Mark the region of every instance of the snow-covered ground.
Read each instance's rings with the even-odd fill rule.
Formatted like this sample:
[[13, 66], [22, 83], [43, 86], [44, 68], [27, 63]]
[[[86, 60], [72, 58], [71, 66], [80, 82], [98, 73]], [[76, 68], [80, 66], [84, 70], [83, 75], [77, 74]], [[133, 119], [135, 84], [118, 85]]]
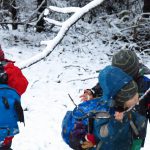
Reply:
[[[27, 111], [24, 111], [25, 117], [25, 128], [23, 124], [19, 124], [20, 128], [20, 134], [16, 135], [13, 141], [12, 146], [13, 150], [68, 150], [70, 149], [63, 141], [61, 137], [61, 123], [66, 111], [75, 108], [68, 96], [68, 92], [77, 104], [80, 102], [79, 96], [81, 95], [84, 89], [93, 87], [97, 83], [97, 79], [98, 73], [95, 72], [100, 69], [101, 69], [105, 66], [110, 64], [111, 60], [112, 53], [110, 49], [112, 45], [106, 45], [101, 41], [104, 41], [104, 33], [100, 32], [104, 29], [100, 28], [99, 33], [95, 31], [95, 33], [91, 30], [89, 25], [88, 34], [73, 31], [72, 29], [59, 46], [52, 52], [50, 56], [39, 62], [27, 68], [22, 70], [24, 74], [27, 78], [29, 82], [28, 88], [26, 92], [22, 97], [22, 106]], [[35, 34], [33, 35], [26, 32], [24, 36], [21, 32], [12, 32], [11, 35], [6, 31], [0, 30], [0, 38], [2, 47], [5, 52], [7, 58], [15, 60], [19, 63], [29, 58], [43, 50], [35, 44], [35, 46], [31, 46], [20, 42], [15, 45], [13, 39], [14, 35], [19, 35], [19, 37], [22, 37], [32, 43], [33, 39], [37, 39], [37, 44], [39, 39], [41, 39], [45, 36], [42, 34]], [[150, 56], [138, 54], [146, 66], [150, 67]], [[149, 137], [150, 139], [150, 126], [148, 126], [147, 139], [143, 150], [149, 150], [150, 146]], [[86, 24], [87, 28], [88, 30], [88, 24]], [[78, 26], [76, 24], [76, 29]]]

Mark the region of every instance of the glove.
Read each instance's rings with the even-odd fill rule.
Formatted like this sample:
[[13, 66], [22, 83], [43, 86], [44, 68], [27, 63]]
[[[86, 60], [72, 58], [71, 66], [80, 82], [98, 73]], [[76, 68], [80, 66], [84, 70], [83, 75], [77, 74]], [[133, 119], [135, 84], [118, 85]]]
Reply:
[[87, 133], [85, 137], [86, 141], [90, 142], [94, 145], [96, 145], [96, 143], [95, 138], [93, 134], [88, 133], [88, 135]]
[[93, 143], [89, 141], [84, 141], [86, 142], [83, 142], [82, 146], [81, 144], [82, 149], [87, 149], [95, 147], [95, 145], [93, 145]]
[[85, 140], [87, 141], [83, 142], [83, 143], [81, 147], [84, 149], [91, 148], [96, 146], [96, 142], [95, 138], [93, 134], [88, 133], [88, 134], [85, 135]]

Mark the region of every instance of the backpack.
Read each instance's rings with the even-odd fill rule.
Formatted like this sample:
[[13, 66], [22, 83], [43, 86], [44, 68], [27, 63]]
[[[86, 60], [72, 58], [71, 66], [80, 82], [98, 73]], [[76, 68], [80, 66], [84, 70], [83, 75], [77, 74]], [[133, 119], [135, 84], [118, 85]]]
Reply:
[[111, 108], [109, 102], [104, 101], [100, 98], [95, 98], [95, 99], [88, 101], [84, 102], [80, 104], [71, 111], [67, 111], [63, 119], [62, 124], [62, 131], [61, 133], [62, 137], [66, 144], [68, 144], [71, 148], [76, 149], [81, 149], [81, 143], [86, 139], [84, 139], [86, 134], [89, 133], [89, 130], [87, 129], [91, 128], [89, 122], [90, 119], [95, 117], [97, 113], [102, 112], [109, 112], [109, 114], [112, 114], [113, 112], [113, 108]]
[[17, 90], [12, 89], [12, 88], [5, 84], [0, 84], [0, 141], [3, 141], [6, 137], [11, 136], [13, 136], [19, 133], [19, 130], [17, 122], [20, 121], [20, 122], [24, 122], [24, 119], [23, 110], [21, 106], [20, 99], [20, 97], [16, 91]]
[[103, 94], [101, 98], [92, 99], [92, 100], [84, 102], [80, 104], [72, 111], [68, 111], [65, 116], [62, 123], [62, 136], [64, 140], [71, 148], [76, 149], [82, 149], [81, 144], [84, 140], [85, 134], [90, 133], [89, 130], [90, 126], [89, 122], [90, 118], [93, 118], [99, 114], [103, 114], [104, 115], [98, 118], [108, 118], [114, 114], [114, 110], [116, 109], [114, 103], [113, 98], [122, 87], [126, 84], [132, 80], [132, 78], [125, 73], [120, 69], [116, 67], [112, 66], [108, 66], [104, 69], [103, 69], [99, 75], [99, 82], [103, 90]]

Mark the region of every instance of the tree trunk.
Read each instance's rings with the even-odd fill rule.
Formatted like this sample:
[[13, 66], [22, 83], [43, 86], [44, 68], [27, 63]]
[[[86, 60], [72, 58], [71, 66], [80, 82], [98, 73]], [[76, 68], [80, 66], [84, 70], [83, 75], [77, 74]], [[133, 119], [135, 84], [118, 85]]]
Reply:
[[[143, 13], [150, 13], [150, 0], [144, 0]], [[144, 15], [144, 17], [149, 17], [150, 15]]]
[[[13, 0], [11, 6], [12, 20], [14, 22], [18, 21], [17, 20], [17, 15], [16, 4], [16, 0]], [[13, 24], [12, 25], [12, 29], [15, 30], [17, 29], [17, 24], [15, 23]]]
[[[0, 2], [1, 6], [4, 10], [8, 10], [11, 14], [12, 22], [15, 22], [17, 21], [17, 15], [16, 4], [16, 0], [2, 0], [4, 1]], [[17, 29], [17, 24], [15, 23], [13, 25], [12, 23], [12, 28], [13, 30]]]
[[[37, 6], [38, 8], [41, 4], [43, 5], [39, 8], [37, 18], [38, 20], [41, 14], [47, 6], [47, 0], [45, 0], [45, 2], [42, 4], [42, 3], [44, 1], [42, 0], [37, 0]], [[44, 21], [43, 16], [37, 23], [36, 27], [36, 31], [39, 32], [45, 31], [44, 30]]]

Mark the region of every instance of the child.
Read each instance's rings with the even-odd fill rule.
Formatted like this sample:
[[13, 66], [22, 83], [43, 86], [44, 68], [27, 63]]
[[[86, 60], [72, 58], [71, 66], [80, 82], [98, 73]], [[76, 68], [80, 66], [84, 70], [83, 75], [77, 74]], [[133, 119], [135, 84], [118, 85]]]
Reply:
[[28, 85], [28, 82], [24, 75], [22, 73], [20, 69], [13, 64], [16, 62], [6, 59], [3, 51], [0, 45], [0, 83], [3, 84], [7, 84], [11, 87], [15, 89], [18, 93], [20, 95], [21, 95], [25, 92]]
[[[3, 51], [0, 45], [0, 84], [6, 84], [10, 86], [11, 88], [15, 89], [20, 96], [25, 92], [28, 85], [28, 82], [24, 75], [22, 73], [20, 69], [14, 65], [14, 62], [10, 60], [6, 59], [5, 58], [4, 52]], [[13, 137], [14, 136], [8, 136], [3, 140], [5, 141], [0, 141], [0, 150], [3, 149], [1, 150], [9, 149], [11, 146], [12, 141]]]
[[[132, 80], [128, 80], [130, 77], [120, 69], [116, 67], [111, 66], [107, 66], [106, 68], [102, 70], [99, 76], [99, 83], [103, 91], [103, 96], [102, 94], [101, 100], [108, 101], [112, 101], [110, 104], [110, 109], [114, 110], [114, 115], [108, 118], [102, 117], [104, 118], [99, 118], [100, 114], [96, 115], [96, 119], [94, 121], [93, 132], [93, 136], [94, 134], [95, 138], [97, 150], [131, 150], [134, 145], [133, 137], [138, 139], [142, 139], [144, 138], [142, 134], [143, 129], [145, 129], [146, 123], [146, 118], [142, 116], [136, 112], [132, 111], [128, 112], [125, 113], [124, 111], [134, 106], [139, 103], [138, 92], [138, 88], [136, 83]], [[95, 142], [89, 140], [89, 139], [83, 143], [82, 146], [83, 149], [87, 148], [91, 148], [96, 149], [93, 147]]]
[[[126, 50], [121, 50], [112, 56], [112, 66], [115, 66], [121, 69], [126, 73], [132, 77], [137, 84], [138, 86], [138, 92], [140, 96], [144, 94], [150, 87], [150, 79], [143, 75], [150, 74], [150, 69], [145, 66], [139, 62], [138, 58], [135, 52], [134, 51]], [[147, 123], [149, 118], [150, 121], [150, 92], [148, 95], [141, 100], [138, 106], [136, 106], [136, 112], [140, 113], [142, 115], [147, 118]], [[96, 86], [91, 89], [87, 89], [85, 90], [83, 95], [81, 95], [81, 99], [84, 101], [86, 101], [92, 99], [96, 97], [100, 97], [102, 96], [102, 92], [101, 85], [98, 83]], [[145, 126], [145, 130], [143, 130], [143, 135], [145, 132], [145, 137], [146, 137], [147, 126]], [[144, 147], [144, 144], [145, 138], [143, 139], [142, 147]]]

